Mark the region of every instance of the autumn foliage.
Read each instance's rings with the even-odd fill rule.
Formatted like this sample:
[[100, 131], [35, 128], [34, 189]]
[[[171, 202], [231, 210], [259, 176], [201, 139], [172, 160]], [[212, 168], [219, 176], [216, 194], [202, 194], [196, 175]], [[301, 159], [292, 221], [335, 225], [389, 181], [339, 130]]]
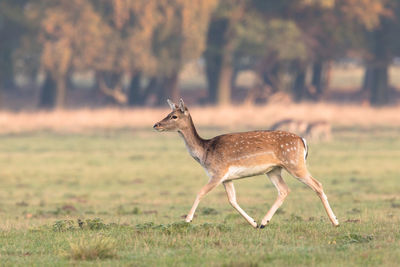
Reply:
[[293, 1], [249, 0], [220, 1], [215, 0], [57, 0], [3, 0], [0, 4], [0, 37], [0, 88], [13, 87], [14, 77], [18, 74], [36, 79], [39, 74], [45, 76], [39, 98], [39, 106], [50, 108], [64, 108], [68, 85], [74, 73], [92, 73], [94, 94], [103, 94], [119, 105], [130, 105], [159, 104], [167, 98], [177, 99], [180, 95], [178, 83], [180, 71], [188, 61], [203, 60], [207, 86], [206, 103], [230, 104], [237, 74], [244, 70], [253, 70], [257, 77], [257, 84], [248, 92], [247, 101], [255, 101], [262, 96], [283, 91], [292, 95], [294, 99], [299, 101], [304, 99], [319, 100], [328, 86], [331, 63], [341, 58], [351, 58], [362, 62], [365, 67], [364, 91], [372, 104], [381, 105], [389, 102], [388, 68], [394, 58], [400, 54], [400, 43], [398, 39], [400, 6], [396, 0], [297, 0]]

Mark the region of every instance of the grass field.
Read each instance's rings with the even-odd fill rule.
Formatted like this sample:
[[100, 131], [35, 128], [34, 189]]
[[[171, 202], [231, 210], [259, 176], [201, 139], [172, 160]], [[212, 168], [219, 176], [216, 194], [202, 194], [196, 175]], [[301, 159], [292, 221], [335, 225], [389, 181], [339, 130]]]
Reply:
[[[333, 209], [341, 223], [339, 228], [332, 227], [317, 196], [302, 184], [286, 174], [285, 179], [292, 191], [269, 225], [263, 230], [252, 229], [229, 205], [222, 186], [215, 188], [201, 203], [192, 224], [183, 223], [181, 216], [188, 212], [197, 192], [207, 181], [204, 171], [188, 154], [182, 141], [176, 133], [157, 133], [146, 129], [101, 131], [94, 133], [67, 134], [42, 132], [0, 135], [0, 266], [61, 266], [71, 264], [105, 266], [284, 266], [292, 265], [311, 266], [395, 266], [400, 262], [400, 194], [399, 169], [400, 149], [399, 128], [383, 127], [376, 128], [334, 127], [334, 140], [327, 143], [311, 144], [308, 164], [313, 176], [322, 182]], [[276, 197], [276, 190], [264, 175], [235, 182], [239, 205], [258, 221], [263, 217]], [[204, 128], [199, 130], [205, 138], [224, 132], [217, 129]]]

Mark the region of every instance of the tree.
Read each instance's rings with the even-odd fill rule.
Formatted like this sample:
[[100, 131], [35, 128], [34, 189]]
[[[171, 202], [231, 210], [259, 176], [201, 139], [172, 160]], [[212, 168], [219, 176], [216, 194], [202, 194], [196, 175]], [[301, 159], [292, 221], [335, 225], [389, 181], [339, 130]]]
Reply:
[[355, 25], [358, 29], [357, 34], [360, 35], [363, 42], [355, 47], [363, 52], [360, 53], [365, 62], [365, 72], [362, 90], [369, 94], [370, 103], [374, 105], [383, 105], [388, 103], [389, 99], [388, 74], [388, 68], [393, 58], [398, 50], [399, 41], [396, 34], [400, 31], [398, 18], [399, 10], [399, 5], [398, 1], [390, 0], [380, 0], [376, 1], [370, 0], [354, 0], [346, 1], [342, 0], [339, 5], [341, 14], [347, 25]]
[[366, 50], [364, 57], [366, 62], [363, 90], [369, 93], [369, 100], [372, 105], [380, 106], [389, 103], [389, 84], [388, 69], [394, 57], [400, 53], [400, 41], [396, 34], [400, 31], [400, 22], [397, 16], [393, 16], [392, 10], [395, 14], [399, 14], [400, 6], [397, 1], [382, 1], [382, 11], [379, 15], [377, 24], [374, 28], [365, 26], [364, 33], [367, 41], [365, 46]]
[[291, 85], [291, 82], [285, 82], [284, 76], [291, 72], [295, 62], [304, 62], [310, 54], [306, 43], [303, 38], [301, 29], [296, 24], [293, 20], [277, 18], [265, 19], [265, 17], [256, 12], [249, 12], [245, 17], [241, 25], [239, 33], [240, 40], [236, 55], [236, 62], [245, 61], [248, 57], [253, 64], [252, 68], [257, 73], [261, 88], [267, 85], [273, 92], [282, 91], [288, 91]]
[[[156, 94], [158, 98], [157, 103], [163, 103], [167, 97], [177, 100], [179, 96], [178, 83], [178, 74], [184, 63], [190, 60], [198, 58], [204, 49], [205, 45], [205, 32], [207, 28], [210, 15], [217, 1], [213, 0], [205, 1], [201, 0], [191, 1], [176, 0], [172, 1], [162, 0], [145, 1], [119, 0], [107, 1], [103, 0], [96, 8], [112, 31], [108, 43], [113, 43], [113, 47], [108, 47], [107, 60], [95, 66], [96, 71], [100, 73], [99, 78], [106, 76], [114, 77], [115, 82], [109, 82], [107, 86], [103, 86], [103, 90], [111, 95], [118, 90], [120, 95], [125, 95], [124, 101], [132, 105], [143, 103], [149, 95]], [[132, 78], [127, 92], [122, 89], [121, 80], [126, 73]], [[145, 76], [149, 82], [146, 88], [141, 88], [141, 81]]]
[[21, 37], [29, 28], [29, 24], [24, 16], [24, 8], [28, 0], [4, 0], [0, 2], [0, 103], [1, 101], [1, 91], [5, 89], [11, 89], [15, 87], [14, 79], [15, 75], [14, 57], [16, 50], [20, 45]]
[[[258, 88], [269, 88], [274, 92], [281, 90], [288, 90], [291, 83], [285, 78], [292, 71], [294, 67], [300, 65], [293, 63], [305, 61], [309, 57], [310, 52], [302, 32], [293, 18], [286, 14], [293, 8], [293, 1], [254, 1], [243, 1], [242, 13], [240, 19], [236, 19], [232, 27], [233, 36], [230, 43], [233, 43], [233, 64], [236, 72], [241, 69], [251, 69], [255, 71], [258, 77]], [[217, 23], [215, 23], [215, 31], [210, 27], [210, 34], [214, 39], [208, 38], [215, 43], [210, 43], [209, 55], [211, 55], [208, 66], [210, 95], [222, 89], [212, 85], [218, 81], [217, 73], [214, 69], [218, 68], [218, 52], [223, 51], [222, 55], [226, 55], [228, 50], [222, 46], [224, 39], [220, 38], [224, 34], [218, 33]], [[218, 42], [218, 37], [222, 40]]]
[[0, 88], [11, 87], [16, 71], [34, 77], [40, 72], [46, 73], [46, 77], [40, 96], [40, 106], [48, 108], [62, 108], [65, 103], [68, 77], [75, 72], [92, 71], [96, 79], [95, 87], [114, 102], [123, 105], [137, 105], [145, 103], [163, 103], [166, 98], [178, 99], [180, 94], [179, 87], [179, 73], [186, 62], [205, 57], [209, 101], [222, 105], [229, 104], [236, 75], [241, 69], [253, 69], [257, 75], [259, 86], [273, 92], [282, 91], [291, 92], [297, 101], [307, 98], [318, 99], [323, 95], [329, 79], [329, 63], [335, 59], [352, 55], [365, 60], [367, 67], [365, 87], [370, 95], [371, 104], [381, 105], [388, 102], [389, 94], [387, 71], [393, 57], [399, 55], [399, 3], [394, 0], [241, 0], [228, 1], [206, 0], [36, 0], [2, 0], [0, 4]]
[[222, 1], [213, 15], [210, 24], [207, 35], [207, 48], [204, 55], [206, 62], [206, 73], [208, 85], [208, 98], [211, 103], [217, 103], [220, 105], [226, 105], [230, 103], [231, 99], [231, 83], [234, 72], [233, 67], [234, 54], [236, 47], [237, 28], [238, 23], [244, 15], [246, 2], [243, 0], [237, 0], [228, 2]]
[[[364, 35], [364, 31], [371, 31], [379, 25], [382, 18], [388, 16], [389, 10], [387, 4], [390, 2], [386, 0], [339, 0], [335, 1], [331, 0], [312, 0], [282, 1], [278, 2], [268, 1], [253, 0], [254, 8], [268, 20], [272, 17], [277, 16], [283, 20], [293, 20], [301, 32], [301, 39], [305, 45], [308, 52], [307, 56], [302, 59], [297, 59], [293, 58], [292, 70], [294, 75], [293, 84], [293, 90], [294, 98], [298, 100], [305, 98], [319, 98], [323, 93], [329, 79], [329, 62], [337, 58], [347, 56], [350, 51], [363, 57], [369, 53], [365, 53], [365, 45], [369, 43]], [[311, 84], [307, 84], [306, 76], [309, 69], [312, 70]], [[384, 81], [377, 84], [383, 85]], [[361, 54], [359, 50], [364, 50]]]
[[159, 95], [159, 103], [163, 103], [168, 96], [175, 100], [179, 99], [178, 78], [179, 72], [185, 63], [194, 59], [198, 59], [205, 49], [206, 35], [211, 15], [218, 1], [214, 0], [203, 1], [205, 0], [186, 1], [182, 0], [176, 0], [174, 1], [159, 1], [159, 10], [161, 10], [161, 20], [156, 28], [153, 43], [153, 52], [157, 60], [156, 73], [160, 80], [164, 84], [164, 88], [160, 88]]
[[40, 60], [41, 66], [46, 74], [46, 80], [40, 95], [39, 106], [45, 108], [63, 108], [65, 104], [67, 73], [72, 67], [81, 70], [88, 68], [101, 58], [101, 54], [104, 50], [105, 44], [103, 36], [108, 34], [108, 29], [102, 24], [99, 16], [94, 10], [92, 6], [88, 0], [63, 0], [59, 1], [43, 0], [35, 3], [27, 10], [27, 16], [34, 20], [40, 21], [38, 41], [41, 46], [41, 55]]
[[103, 0], [99, 1], [91, 1], [97, 13], [101, 18], [102, 23], [109, 31], [101, 37], [105, 45], [101, 54], [103, 56], [90, 67], [96, 72], [96, 86], [102, 92], [119, 104], [132, 104], [139, 103], [141, 98], [140, 83], [132, 83], [128, 93], [124, 88], [123, 80], [126, 75], [134, 78], [130, 79], [133, 81], [135, 76], [144, 71], [150, 71], [154, 69], [155, 64], [155, 60], [151, 52], [151, 42], [155, 25], [159, 22], [155, 1], [149, 1], [139, 0], [135, 1], [129, 0]]

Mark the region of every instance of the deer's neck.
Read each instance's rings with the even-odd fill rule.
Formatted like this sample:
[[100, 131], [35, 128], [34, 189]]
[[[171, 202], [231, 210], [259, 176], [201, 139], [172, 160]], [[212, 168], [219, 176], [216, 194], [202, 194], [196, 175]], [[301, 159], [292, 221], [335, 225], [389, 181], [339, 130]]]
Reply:
[[197, 132], [194, 125], [192, 120], [189, 116], [190, 122], [189, 127], [186, 128], [178, 131], [179, 133], [183, 138], [185, 142], [187, 148], [189, 152], [194, 159], [200, 163], [201, 163], [202, 160], [205, 152], [204, 146], [205, 140], [200, 137]]

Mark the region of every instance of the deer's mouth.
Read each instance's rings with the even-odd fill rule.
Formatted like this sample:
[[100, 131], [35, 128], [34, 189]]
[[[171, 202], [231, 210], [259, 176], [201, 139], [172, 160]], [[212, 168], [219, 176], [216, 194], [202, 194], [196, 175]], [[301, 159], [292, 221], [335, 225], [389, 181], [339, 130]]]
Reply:
[[155, 130], [161, 132], [161, 131], [165, 131], [165, 128], [161, 126], [161, 124], [160, 123], [156, 123], [153, 127]]

